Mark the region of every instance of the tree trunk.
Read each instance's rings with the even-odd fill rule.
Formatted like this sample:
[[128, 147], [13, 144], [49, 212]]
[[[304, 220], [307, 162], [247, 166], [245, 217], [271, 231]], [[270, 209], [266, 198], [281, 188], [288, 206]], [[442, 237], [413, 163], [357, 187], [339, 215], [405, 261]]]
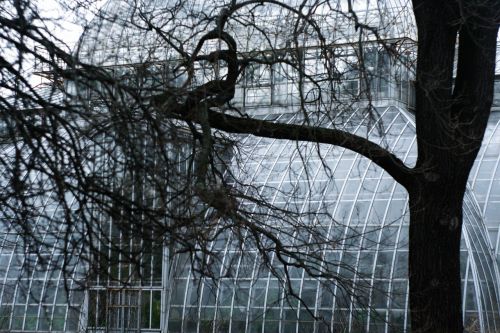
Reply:
[[[416, 128], [418, 148], [418, 157], [414, 173], [413, 183], [407, 187], [410, 198], [410, 244], [409, 267], [411, 328], [413, 333], [430, 332], [463, 333], [461, 302], [460, 247], [462, 223], [462, 204], [468, 176], [480, 147], [487, 123], [492, 103], [496, 48], [500, 10], [500, 0], [443, 1], [412, 0], [418, 31], [418, 57], [416, 81]], [[452, 74], [456, 63], [456, 77]]]
[[446, 187], [428, 181], [424, 181], [418, 185], [419, 190], [410, 193], [410, 237], [409, 270], [410, 292], [411, 324], [412, 332], [436, 332], [463, 333], [461, 303], [460, 252], [460, 247], [462, 220], [462, 209], [463, 191]]

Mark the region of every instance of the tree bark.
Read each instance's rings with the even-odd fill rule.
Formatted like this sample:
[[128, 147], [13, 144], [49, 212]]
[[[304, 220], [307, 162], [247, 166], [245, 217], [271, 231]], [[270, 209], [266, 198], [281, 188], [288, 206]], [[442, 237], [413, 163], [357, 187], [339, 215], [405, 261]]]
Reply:
[[461, 304], [460, 248], [462, 221], [462, 206], [464, 187], [460, 189], [445, 181], [433, 182], [423, 180], [417, 185], [416, 190], [410, 192], [410, 239], [409, 270], [411, 321], [412, 332], [463, 332]]

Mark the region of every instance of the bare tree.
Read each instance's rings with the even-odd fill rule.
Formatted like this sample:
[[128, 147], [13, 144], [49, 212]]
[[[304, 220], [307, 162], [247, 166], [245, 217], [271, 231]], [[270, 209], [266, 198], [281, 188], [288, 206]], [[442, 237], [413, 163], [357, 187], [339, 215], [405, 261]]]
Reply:
[[[305, 1], [292, 4], [270, 0], [202, 4], [174, 1], [162, 7], [132, 2], [108, 3], [91, 26], [87, 28], [74, 55], [62, 49], [31, 1], [13, 1], [2, 5], [0, 41], [6, 52], [0, 59], [2, 96], [0, 101], [5, 151], [0, 158], [5, 188], [0, 197], [2, 215], [9, 221], [9, 227], [23, 237], [23, 246], [36, 255], [34, 261], [56, 248], [65, 254], [59, 263], [65, 272], [81, 271], [88, 275], [79, 282], [98, 281], [127, 283], [158, 278], [157, 264], [164, 244], [170, 249], [170, 255], [187, 253], [193, 270], [205, 277], [220, 278], [220, 267], [214, 264], [223, 254], [210, 244], [231, 235], [236, 248], [255, 247], [264, 266], [280, 280], [290, 296], [297, 296], [290, 281], [291, 269], [301, 268], [311, 277], [332, 280], [357, 296], [347, 285], [351, 282], [336, 271], [340, 262], [324, 257], [324, 247], [343, 240], [345, 235], [335, 238], [312, 221], [333, 218], [329, 212], [273, 204], [264, 189], [247, 182], [234, 167], [243, 148], [239, 134], [297, 141], [297, 155], [301, 157], [301, 142], [311, 142], [321, 157], [321, 146], [332, 145], [352, 150], [376, 163], [408, 191], [410, 199], [410, 256], [409, 261], [411, 328], [415, 332], [462, 332], [459, 246], [462, 227], [462, 206], [468, 175], [481, 144], [492, 102], [496, 47], [500, 17], [500, 4], [496, 1], [412, 1], [418, 36], [415, 114], [419, 157], [414, 167], [407, 166], [390, 148], [349, 131], [349, 123], [365, 122], [366, 131], [384, 131], [374, 101], [387, 73], [370, 73], [372, 49], [404, 68], [413, 69], [412, 20], [395, 39], [390, 32], [392, 22], [383, 22], [390, 3], [380, 3], [374, 12], [383, 17], [374, 23], [351, 2]], [[238, 85], [281, 79], [292, 85], [293, 119], [285, 122], [254, 113], [239, 102]], [[36, 63], [47, 66], [52, 84], [40, 90], [27, 77], [27, 66]], [[346, 84], [353, 75], [359, 78], [357, 87]], [[114, 41], [116, 28], [123, 38]], [[453, 72], [456, 53], [458, 58], [455, 76]], [[300, 199], [301, 193], [287, 193]]]

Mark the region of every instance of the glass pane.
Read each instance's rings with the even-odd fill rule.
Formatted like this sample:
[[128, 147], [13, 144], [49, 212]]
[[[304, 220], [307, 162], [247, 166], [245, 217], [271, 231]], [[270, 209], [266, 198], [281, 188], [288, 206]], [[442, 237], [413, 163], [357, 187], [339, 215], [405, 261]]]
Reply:
[[141, 314], [141, 327], [144, 328], [150, 328], [150, 309], [151, 301], [150, 303], [151, 292], [149, 291], [143, 291], [142, 294], [141, 305], [142, 309]]
[[161, 322], [161, 291], [153, 291], [152, 294], [153, 294], [151, 308], [151, 328], [160, 328]]

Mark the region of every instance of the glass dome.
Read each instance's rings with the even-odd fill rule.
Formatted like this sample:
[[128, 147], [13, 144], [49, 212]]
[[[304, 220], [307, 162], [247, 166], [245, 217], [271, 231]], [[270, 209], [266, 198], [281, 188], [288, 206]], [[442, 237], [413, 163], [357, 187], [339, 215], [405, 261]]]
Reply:
[[[76, 51], [80, 59], [100, 66], [135, 65], [182, 58], [186, 52], [192, 51], [203, 34], [215, 28], [217, 18], [224, 9], [230, 8], [231, 4], [238, 8], [228, 21], [225, 30], [235, 38], [238, 51], [245, 53], [268, 50], [282, 50], [297, 45], [301, 47], [318, 46], [318, 40], [327, 45], [338, 45], [358, 42], [361, 35], [364, 42], [379, 39], [394, 43], [396, 39], [416, 39], [416, 32], [410, 0], [389, 0], [381, 2], [367, 1], [355, 1], [351, 3], [353, 13], [348, 12], [348, 1], [340, 0], [325, 2], [293, 0], [266, 3], [266, 6], [254, 6], [243, 1], [192, 0], [179, 2], [162, 0], [135, 1], [109, 0], [104, 5], [98, 15], [83, 33]], [[303, 26], [294, 32], [291, 23]], [[367, 29], [357, 29], [358, 24], [365, 24]], [[403, 53], [402, 45], [397, 48]], [[376, 29], [378, 35], [373, 34]]]

